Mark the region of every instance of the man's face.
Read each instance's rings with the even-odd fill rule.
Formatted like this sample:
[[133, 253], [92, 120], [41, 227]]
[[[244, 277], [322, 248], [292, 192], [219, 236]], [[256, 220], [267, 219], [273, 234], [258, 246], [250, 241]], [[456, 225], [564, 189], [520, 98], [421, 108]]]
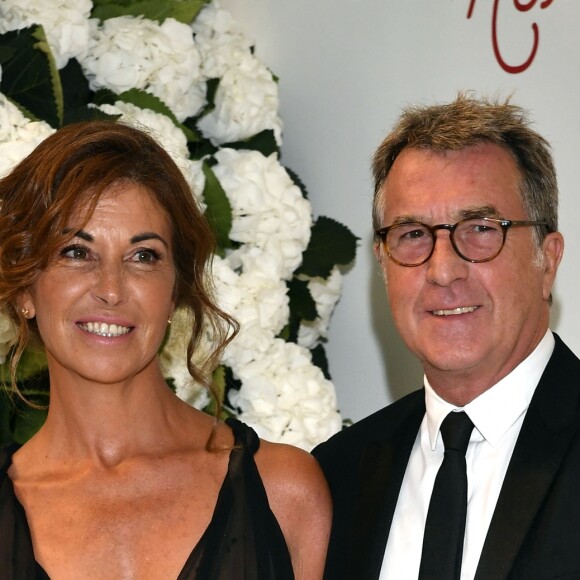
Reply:
[[[461, 259], [452, 248], [448, 231], [438, 230], [434, 254], [425, 264], [415, 267], [404, 267], [393, 262], [380, 247], [375, 248], [387, 282], [387, 291], [395, 323], [406, 344], [421, 360], [430, 383], [442, 397], [456, 404], [465, 404], [505, 376], [531, 352], [545, 333], [549, 319], [548, 299], [563, 247], [561, 235], [557, 233], [548, 235], [538, 255], [531, 227], [517, 227], [509, 230], [502, 252], [492, 261], [474, 264]], [[499, 146], [486, 143], [443, 154], [412, 148], [406, 149], [398, 156], [382, 189], [384, 213], [382, 225], [387, 226], [399, 220], [421, 221], [429, 225], [452, 224], [482, 208], [482, 216], [519, 220], [528, 220], [519, 195], [520, 174], [511, 153]]]

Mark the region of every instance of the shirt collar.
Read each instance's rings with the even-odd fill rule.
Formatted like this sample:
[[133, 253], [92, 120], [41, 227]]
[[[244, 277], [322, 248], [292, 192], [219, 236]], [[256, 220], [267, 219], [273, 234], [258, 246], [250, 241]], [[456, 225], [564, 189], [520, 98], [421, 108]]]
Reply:
[[434, 392], [426, 377], [424, 377], [427, 423], [430, 445], [434, 451], [440, 427], [447, 414], [454, 410], [461, 410], [466, 412], [483, 438], [494, 447], [498, 445], [507, 431], [527, 409], [540, 378], [553, 352], [555, 341], [552, 332], [548, 330], [533, 352], [506, 376], [464, 407], [457, 407], [445, 401]]

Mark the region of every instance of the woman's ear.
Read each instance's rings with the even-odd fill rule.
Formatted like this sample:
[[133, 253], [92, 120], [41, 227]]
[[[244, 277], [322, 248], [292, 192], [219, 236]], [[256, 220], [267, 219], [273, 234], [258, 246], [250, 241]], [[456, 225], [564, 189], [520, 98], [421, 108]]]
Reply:
[[31, 293], [27, 290], [24, 290], [20, 296], [17, 303], [21, 313], [25, 318], [30, 319], [35, 318], [36, 314], [34, 303]]

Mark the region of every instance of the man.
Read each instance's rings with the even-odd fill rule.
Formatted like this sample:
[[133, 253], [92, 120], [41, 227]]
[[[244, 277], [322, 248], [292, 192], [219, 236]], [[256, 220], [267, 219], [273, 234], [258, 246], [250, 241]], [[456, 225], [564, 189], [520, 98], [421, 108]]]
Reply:
[[[509, 103], [489, 102], [461, 95], [450, 104], [407, 109], [374, 155], [375, 198], [373, 211], [376, 256], [382, 269], [395, 324], [408, 347], [421, 360], [424, 371], [424, 387], [334, 436], [313, 451], [327, 475], [334, 501], [334, 520], [325, 578], [351, 580], [425, 578], [499, 579], [508, 578], [580, 578], [580, 361], [548, 327], [552, 285], [563, 253], [563, 237], [557, 230], [557, 182], [547, 142], [529, 127], [523, 110]], [[446, 446], [439, 431], [447, 416], [456, 418], [459, 413], [470, 424], [461, 457], [463, 476], [453, 475], [442, 487], [448, 496], [463, 496], [463, 520], [457, 524], [458, 546], [452, 548], [454, 572], [447, 572], [438, 559], [447, 549], [448, 522], [433, 524], [439, 498], [434, 489]], [[449, 491], [465, 475], [467, 491]], [[445, 514], [457, 509], [445, 507]]]

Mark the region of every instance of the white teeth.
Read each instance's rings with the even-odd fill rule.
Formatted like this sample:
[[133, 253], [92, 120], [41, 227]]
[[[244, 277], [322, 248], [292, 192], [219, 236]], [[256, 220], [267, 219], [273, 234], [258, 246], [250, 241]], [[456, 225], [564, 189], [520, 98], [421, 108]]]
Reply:
[[120, 325], [95, 322], [87, 322], [79, 325], [82, 329], [90, 333], [109, 338], [121, 336], [130, 332], [130, 328]]
[[436, 310], [432, 313], [437, 316], [446, 316], [463, 314], [468, 313], [475, 311], [479, 307], [475, 306], [471, 306], [467, 307], [459, 307], [454, 309], [446, 310]]

